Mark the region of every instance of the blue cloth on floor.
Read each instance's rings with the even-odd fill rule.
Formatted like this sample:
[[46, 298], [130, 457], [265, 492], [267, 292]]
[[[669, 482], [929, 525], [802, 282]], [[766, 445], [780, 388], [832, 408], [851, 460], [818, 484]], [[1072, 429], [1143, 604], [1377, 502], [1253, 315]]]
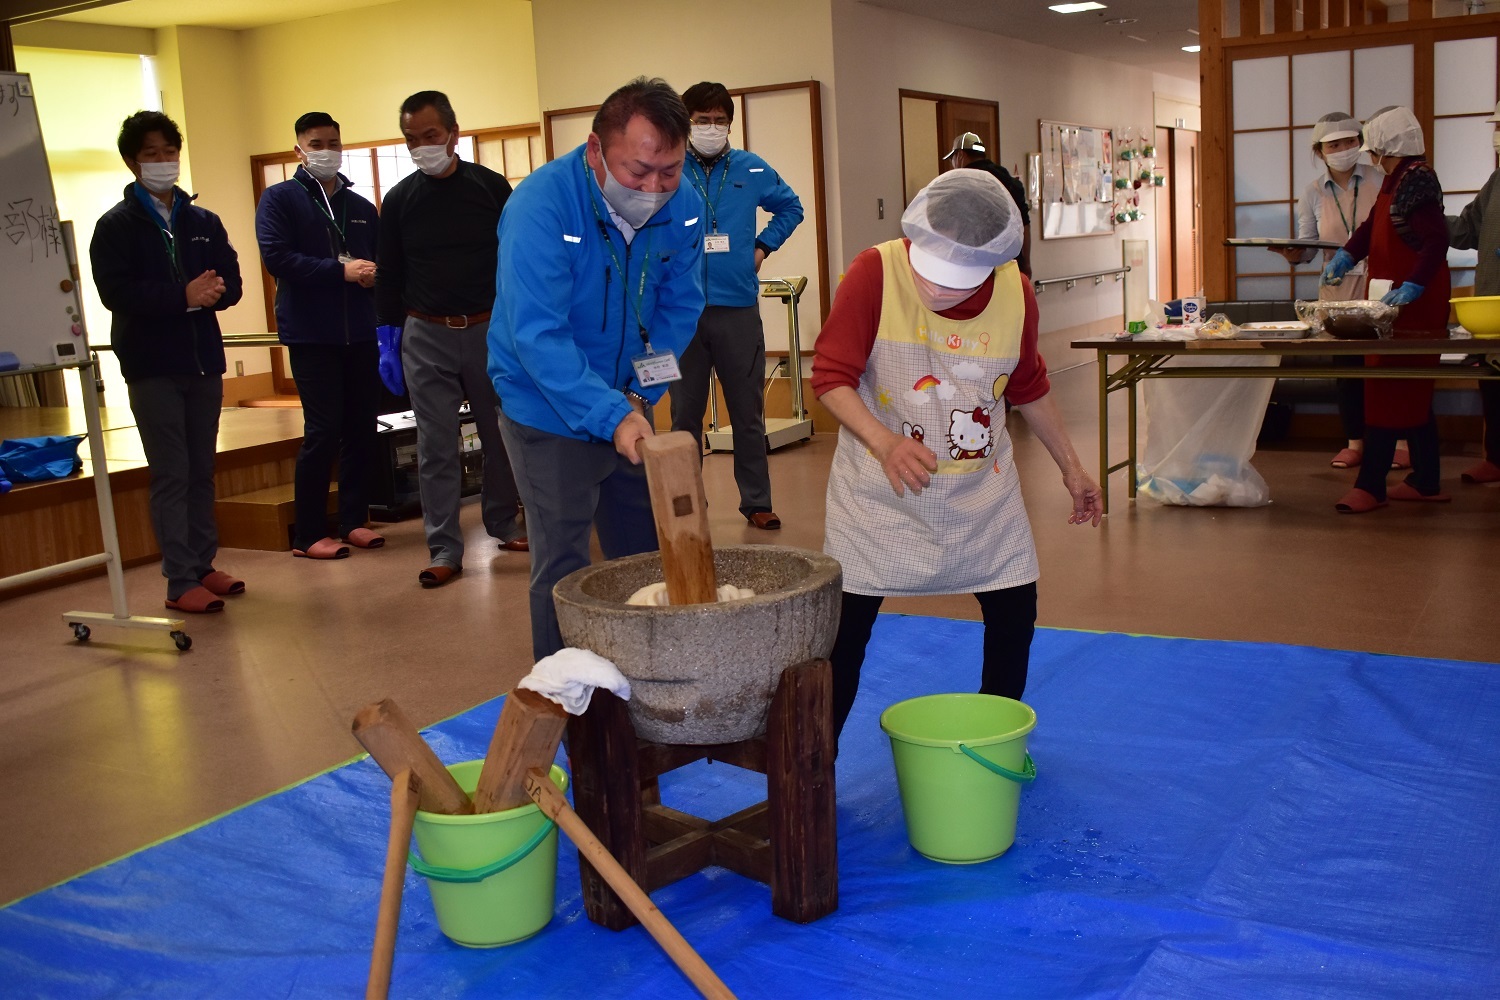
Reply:
[[71, 436], [48, 436], [0, 440], [0, 474], [12, 482], [37, 482], [70, 476], [83, 467], [78, 452], [83, 435]]
[[[1040, 717], [1030, 744], [1040, 775], [1022, 794], [1017, 843], [1001, 858], [978, 866], [948, 866], [923, 859], [908, 846], [880, 709], [907, 696], [977, 688], [982, 630], [978, 623], [885, 615], [879, 621], [839, 761], [840, 910], [805, 927], [771, 916], [768, 888], [715, 868], [653, 893], [654, 901], [729, 986], [744, 998], [1085, 997], [1500, 997], [1500, 793], [1500, 672], [1492, 665], [1269, 645], [1038, 630], [1027, 698]], [[0, 911], [0, 980], [11, 995], [37, 997], [133, 996], [314, 997], [358, 995], [367, 971], [383, 861], [389, 782], [366, 758]], [[538, 937], [511, 947], [474, 952], [440, 936], [424, 882], [408, 874], [392, 994], [404, 997], [688, 997], [696, 994], [642, 928], [611, 933], [582, 916], [575, 849], [561, 842], [556, 917]], [[710, 818], [764, 798], [764, 778], [726, 765], [697, 763], [662, 780], [666, 804]], [[482, 757], [500, 708], [496, 699], [430, 731], [435, 751], [448, 763]]]

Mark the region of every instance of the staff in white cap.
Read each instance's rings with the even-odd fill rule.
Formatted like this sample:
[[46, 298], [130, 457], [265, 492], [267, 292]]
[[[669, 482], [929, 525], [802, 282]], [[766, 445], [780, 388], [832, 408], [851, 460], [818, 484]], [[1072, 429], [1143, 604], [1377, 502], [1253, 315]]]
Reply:
[[832, 652], [835, 726], [841, 730], [855, 698], [866, 645], [884, 596], [975, 593], [986, 624], [981, 692], [1019, 699], [1024, 691], [1036, 613], [1037, 558], [1005, 423], [1005, 401], [1021, 413], [1059, 467], [1071, 502], [1070, 524], [1100, 523], [1102, 495], [1076, 454], [1050, 394], [1046, 368], [1037, 348], [1038, 312], [1032, 288], [1014, 263], [1022, 241], [1017, 206], [993, 175], [959, 169], [941, 175], [917, 194], [901, 219], [905, 237], [862, 252], [851, 263], [819, 338], [812, 388], [842, 425], [828, 483], [825, 550], [843, 565], [844, 590], [839, 633]]

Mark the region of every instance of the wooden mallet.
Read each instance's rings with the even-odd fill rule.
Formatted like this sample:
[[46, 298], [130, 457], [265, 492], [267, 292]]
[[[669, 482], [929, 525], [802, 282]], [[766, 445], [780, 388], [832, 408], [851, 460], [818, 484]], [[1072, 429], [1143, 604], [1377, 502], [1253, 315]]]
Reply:
[[394, 779], [401, 771], [410, 769], [420, 781], [420, 810], [443, 814], [466, 814], [473, 811], [471, 800], [444, 766], [397, 704], [390, 698], [360, 709], [352, 723], [353, 735], [385, 772]]
[[534, 768], [549, 771], [567, 724], [568, 714], [560, 705], [531, 690], [515, 688], [505, 699], [473, 797], [474, 813], [486, 813], [510, 809], [530, 802], [525, 786], [528, 771]]
[[696, 436], [684, 430], [643, 439], [638, 445], [645, 467], [669, 602], [673, 605], [717, 602], [717, 583], [701, 468], [700, 448]]
[[420, 793], [420, 781], [410, 769], [404, 769], [395, 776], [391, 792], [391, 817], [381, 895], [366, 995], [367, 1000], [384, 1000], [389, 991], [412, 828]]

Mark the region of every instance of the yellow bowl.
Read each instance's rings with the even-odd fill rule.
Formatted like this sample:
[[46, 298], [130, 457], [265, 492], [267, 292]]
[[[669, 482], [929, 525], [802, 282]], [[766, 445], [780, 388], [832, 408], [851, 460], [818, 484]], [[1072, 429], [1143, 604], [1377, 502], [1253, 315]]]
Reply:
[[1471, 296], [1454, 298], [1450, 300], [1454, 307], [1460, 324], [1477, 338], [1484, 339], [1500, 339], [1500, 294], [1489, 296]]

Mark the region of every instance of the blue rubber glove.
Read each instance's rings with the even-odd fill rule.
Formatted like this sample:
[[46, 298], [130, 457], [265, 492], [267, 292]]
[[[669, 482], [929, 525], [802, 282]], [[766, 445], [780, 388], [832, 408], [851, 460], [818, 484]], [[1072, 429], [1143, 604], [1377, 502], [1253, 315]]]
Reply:
[[377, 326], [376, 330], [379, 353], [378, 369], [381, 380], [392, 393], [399, 396], [405, 394], [405, 389], [401, 357], [402, 326]]
[[1328, 286], [1341, 284], [1344, 276], [1355, 266], [1356, 262], [1352, 256], [1346, 250], [1340, 249], [1335, 254], [1322, 273], [1321, 280], [1322, 285]]
[[1405, 282], [1389, 290], [1380, 300], [1384, 304], [1395, 306], [1403, 306], [1412, 302], [1422, 295], [1425, 287], [1411, 282]]

